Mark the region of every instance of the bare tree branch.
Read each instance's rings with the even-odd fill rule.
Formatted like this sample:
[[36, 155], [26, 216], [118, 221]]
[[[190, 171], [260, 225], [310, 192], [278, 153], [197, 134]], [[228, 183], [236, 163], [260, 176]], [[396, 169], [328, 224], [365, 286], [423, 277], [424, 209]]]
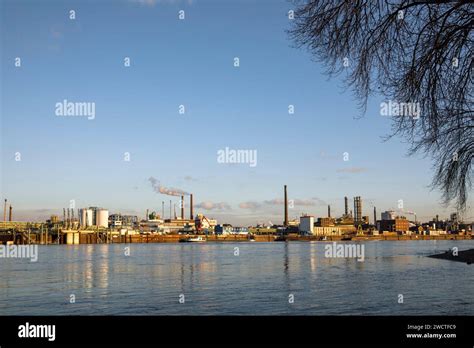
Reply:
[[[401, 103], [416, 103], [420, 105], [421, 117], [394, 117], [390, 136], [404, 136], [410, 144], [409, 154], [421, 152], [432, 157], [434, 170], [432, 187], [441, 189], [445, 204], [455, 201], [459, 210], [465, 209], [468, 194], [472, 187], [472, 163], [474, 152], [473, 74], [474, 60], [473, 44], [474, 4], [468, 1], [358, 0], [312, 0], [314, 1], [295, 1], [296, 6], [294, 26], [289, 33], [297, 46], [307, 48], [317, 60], [325, 65], [329, 76], [337, 75], [346, 69], [349, 73], [345, 79], [346, 85], [352, 89], [359, 101], [359, 106], [364, 114], [368, 98], [376, 93]], [[351, 64], [347, 68], [343, 63], [345, 59]]]

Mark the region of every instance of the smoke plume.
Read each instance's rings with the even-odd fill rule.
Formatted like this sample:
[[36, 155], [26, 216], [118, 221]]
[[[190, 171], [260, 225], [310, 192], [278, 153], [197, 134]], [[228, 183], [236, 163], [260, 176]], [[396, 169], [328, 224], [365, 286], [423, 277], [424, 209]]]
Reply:
[[181, 196], [186, 195], [186, 196], [190, 195], [189, 193], [177, 188], [167, 187], [163, 186], [156, 178], [152, 177], [151, 176], [148, 180], [151, 184], [154, 191], [157, 193], [173, 196]]

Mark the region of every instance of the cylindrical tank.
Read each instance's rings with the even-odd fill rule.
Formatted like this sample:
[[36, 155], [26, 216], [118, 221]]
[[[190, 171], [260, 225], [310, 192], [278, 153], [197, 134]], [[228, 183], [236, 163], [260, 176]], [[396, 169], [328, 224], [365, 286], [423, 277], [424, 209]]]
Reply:
[[86, 209], [80, 209], [80, 226], [82, 227], [86, 227]]
[[82, 228], [88, 227], [93, 225], [93, 214], [94, 216], [92, 209], [89, 209], [85, 208], [80, 210], [80, 224]]
[[109, 214], [108, 210], [103, 209], [99, 209], [96, 213], [96, 217], [97, 221], [96, 220], [97, 226], [102, 227], [108, 228], [108, 222]]

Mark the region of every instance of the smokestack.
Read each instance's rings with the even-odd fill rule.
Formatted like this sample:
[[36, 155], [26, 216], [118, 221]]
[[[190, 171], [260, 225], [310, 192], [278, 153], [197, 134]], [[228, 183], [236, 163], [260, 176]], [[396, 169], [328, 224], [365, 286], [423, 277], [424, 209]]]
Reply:
[[172, 202], [170, 199], [169, 214], [169, 218], [171, 221], [172, 217]]
[[284, 211], [284, 226], [288, 226], [288, 204], [287, 189], [287, 185], [284, 185], [284, 206], [285, 204]]
[[164, 211], [165, 207], [165, 203], [166, 202], [162, 201], [162, 212], [161, 219], [164, 219], [164, 213], [165, 215]]
[[374, 205], [374, 225], [376, 225], [377, 217], [376, 208]]
[[7, 203], [7, 199], [5, 199], [4, 202], [4, 222], [6, 222], [6, 215]]
[[360, 223], [362, 220], [362, 201], [360, 196], [356, 196], [355, 198], [354, 196], [354, 222], [356, 223]]
[[181, 208], [181, 219], [184, 220], [184, 196], [181, 196], [181, 200], [180, 204]]
[[193, 220], [194, 219], [193, 212], [193, 194], [190, 194], [190, 220]]
[[329, 204], [328, 206], [328, 216], [330, 219], [331, 215], [331, 209]]
[[347, 196], [344, 197], [345, 203], [345, 215], [348, 216], [348, 200]]
[[149, 209], [147, 209], [146, 212], [146, 219], [144, 220], [148, 221], [149, 219]]
[[176, 220], [177, 219], [176, 210], [176, 204], [173, 204], [174, 214], [174, 219]]
[[12, 220], [12, 207], [10, 204], [9, 211], [9, 222], [13, 221]]

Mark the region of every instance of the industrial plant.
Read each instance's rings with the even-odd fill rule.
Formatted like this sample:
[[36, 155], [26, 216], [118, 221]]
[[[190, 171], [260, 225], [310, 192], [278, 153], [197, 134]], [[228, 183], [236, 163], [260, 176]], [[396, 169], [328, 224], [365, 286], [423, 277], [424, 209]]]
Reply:
[[[180, 242], [245, 241], [258, 241], [262, 242], [285, 241], [358, 240], [363, 239], [386, 240], [469, 239], [473, 238], [473, 224], [462, 222], [457, 213], [452, 213], [449, 219], [441, 220], [438, 215], [430, 221], [424, 223], [417, 221], [416, 213], [402, 210], [398, 211], [392, 210], [383, 211], [378, 219], [377, 208], [373, 206], [373, 217], [371, 222], [368, 214], [364, 216], [364, 204], [361, 196], [352, 197], [352, 209], [350, 209], [350, 198], [344, 196], [344, 213], [338, 217], [331, 215], [331, 206], [327, 205], [327, 216], [317, 217], [308, 213], [302, 214], [298, 220], [289, 220], [288, 186], [284, 184], [283, 191], [282, 224], [246, 226], [233, 226], [227, 223], [220, 223], [216, 220], [201, 213], [194, 214], [193, 194], [186, 194], [189, 198], [189, 204], [185, 200], [185, 195], [181, 194], [178, 203], [161, 201], [161, 213], [147, 209], [142, 217], [117, 213], [110, 214], [108, 209], [94, 206], [77, 209], [63, 208], [62, 217], [53, 214], [46, 222], [23, 222], [13, 220], [13, 207], [5, 198], [3, 222], [0, 227], [0, 242], [10, 244], [77, 244], [122, 243]], [[413, 215], [415, 220], [409, 220], [405, 215]], [[172, 195], [177, 196], [175, 191]]]

